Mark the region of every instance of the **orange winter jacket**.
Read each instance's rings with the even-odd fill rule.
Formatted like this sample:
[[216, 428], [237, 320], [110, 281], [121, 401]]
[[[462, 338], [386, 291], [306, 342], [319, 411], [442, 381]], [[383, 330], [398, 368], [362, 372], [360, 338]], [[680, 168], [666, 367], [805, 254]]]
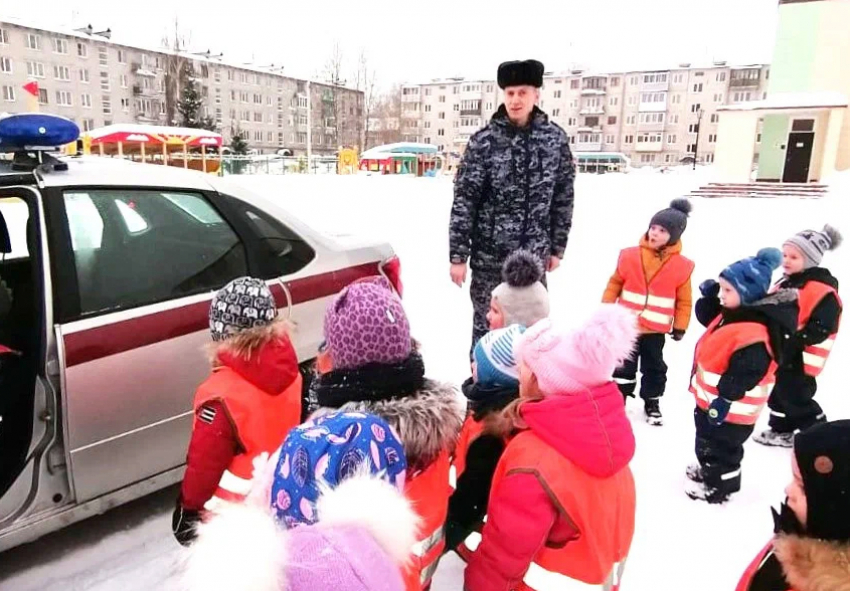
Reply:
[[[645, 234], [640, 241], [640, 259], [646, 284], [650, 284], [673, 257], [681, 256], [682, 246], [681, 240], [674, 244], [659, 250], [652, 248], [649, 244]], [[675, 309], [672, 329], [687, 331], [692, 313], [692, 293], [690, 277], [685, 282], [681, 283], [675, 291]], [[610, 278], [602, 299], [603, 303], [616, 303], [620, 297], [627, 279], [621, 274], [618, 263], [618, 268]], [[644, 332], [656, 332], [642, 325], [640, 329]], [[625, 249], [621, 253], [619, 261], [629, 249]]]

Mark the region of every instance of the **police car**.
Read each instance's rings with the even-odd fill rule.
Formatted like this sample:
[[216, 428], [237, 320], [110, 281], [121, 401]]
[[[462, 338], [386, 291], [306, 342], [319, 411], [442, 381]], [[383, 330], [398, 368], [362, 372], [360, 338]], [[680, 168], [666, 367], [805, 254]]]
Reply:
[[267, 280], [283, 313], [296, 324], [294, 340], [300, 361], [307, 365], [317, 354], [326, 304], [342, 287], [361, 277], [382, 273], [401, 290], [399, 262], [389, 244], [339, 242], [306, 226], [276, 203], [216, 177], [171, 167], [98, 157], [57, 157], [45, 148], [74, 142], [80, 130], [66, 118], [24, 113], [0, 119], [0, 151], [7, 155], [0, 163], [0, 552], [180, 480], [191, 428], [193, 392], [210, 370], [203, 348], [209, 340], [207, 315], [212, 293], [234, 278], [248, 274]]

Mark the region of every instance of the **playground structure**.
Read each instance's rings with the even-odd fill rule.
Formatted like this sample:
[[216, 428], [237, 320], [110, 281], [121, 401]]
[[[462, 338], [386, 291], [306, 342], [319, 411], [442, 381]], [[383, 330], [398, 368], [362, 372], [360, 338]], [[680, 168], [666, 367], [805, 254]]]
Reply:
[[445, 159], [439, 154], [437, 147], [431, 144], [413, 143], [404, 142], [379, 146], [366, 151], [361, 155], [358, 169], [362, 172], [384, 174], [411, 174], [417, 176], [434, 176], [444, 168]]
[[221, 134], [201, 129], [129, 124], [116, 124], [85, 132], [81, 138], [83, 153], [123, 158], [138, 162], [170, 165], [215, 174], [221, 170], [223, 139]]

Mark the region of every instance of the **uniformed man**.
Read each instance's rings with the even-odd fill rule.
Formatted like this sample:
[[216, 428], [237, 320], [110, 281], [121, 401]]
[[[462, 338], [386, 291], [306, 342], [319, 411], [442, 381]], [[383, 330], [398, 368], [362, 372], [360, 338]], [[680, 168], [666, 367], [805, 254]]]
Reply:
[[572, 220], [575, 168], [565, 132], [537, 107], [543, 82], [544, 65], [535, 60], [505, 62], [498, 67], [498, 84], [504, 91], [504, 102], [487, 125], [470, 138], [456, 178], [450, 224], [450, 242], [451, 280], [460, 287], [466, 281], [468, 263], [472, 270], [470, 291], [474, 309], [472, 346], [489, 330], [486, 318], [491, 292], [501, 281], [501, 266], [509, 254], [521, 248], [532, 252], [550, 273], [558, 267], [565, 251]]

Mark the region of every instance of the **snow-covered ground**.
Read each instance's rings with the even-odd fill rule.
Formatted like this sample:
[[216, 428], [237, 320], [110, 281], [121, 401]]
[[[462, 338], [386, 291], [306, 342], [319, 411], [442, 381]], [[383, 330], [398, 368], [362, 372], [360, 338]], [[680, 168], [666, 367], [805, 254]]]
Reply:
[[[638, 442], [633, 466], [638, 488], [637, 532], [622, 586], [623, 591], [655, 591], [659, 589], [733, 590], [742, 571], [771, 535], [770, 505], [780, 502], [790, 474], [789, 452], [747, 443], [743, 471], [743, 491], [725, 506], [709, 506], [689, 500], [683, 493], [684, 468], [693, 458], [692, 396], [686, 391], [693, 347], [702, 330], [695, 321], [682, 343], [667, 343], [668, 391], [663, 402], [666, 424], [660, 428], [645, 425], [639, 401], [629, 407]], [[390, 240], [401, 257], [405, 287], [404, 299], [416, 337], [421, 340], [429, 375], [458, 383], [466, 377], [472, 311], [466, 288], [460, 290], [448, 281], [447, 225], [452, 193], [451, 180], [389, 177], [292, 177], [243, 177], [239, 181], [282, 202], [309, 222], [331, 229], [351, 230]], [[179, 590], [179, 563], [182, 552], [170, 535], [170, 515], [176, 490], [171, 488], [33, 543], [0, 555], [0, 590]], [[636, 243], [653, 213], [700, 184], [709, 170], [692, 173], [579, 176], [575, 222], [563, 267], [550, 276], [553, 318], [577, 324], [593, 310], [615, 265], [618, 249]], [[829, 221], [841, 225], [836, 205], [847, 193], [818, 201], [768, 200], [695, 200], [692, 217], [684, 237], [684, 252], [696, 261], [695, 282], [715, 276], [727, 263], [753, 254], [763, 246], [777, 245], [793, 232]], [[841, 381], [850, 362], [850, 340], [839, 338], [827, 369], [822, 377], [818, 398], [831, 418], [850, 417], [850, 400]], [[452, 554], [443, 559], [433, 591], [461, 590], [462, 564]], [[827, 256], [825, 263], [840, 278], [850, 278], [850, 256], [840, 250]]]

